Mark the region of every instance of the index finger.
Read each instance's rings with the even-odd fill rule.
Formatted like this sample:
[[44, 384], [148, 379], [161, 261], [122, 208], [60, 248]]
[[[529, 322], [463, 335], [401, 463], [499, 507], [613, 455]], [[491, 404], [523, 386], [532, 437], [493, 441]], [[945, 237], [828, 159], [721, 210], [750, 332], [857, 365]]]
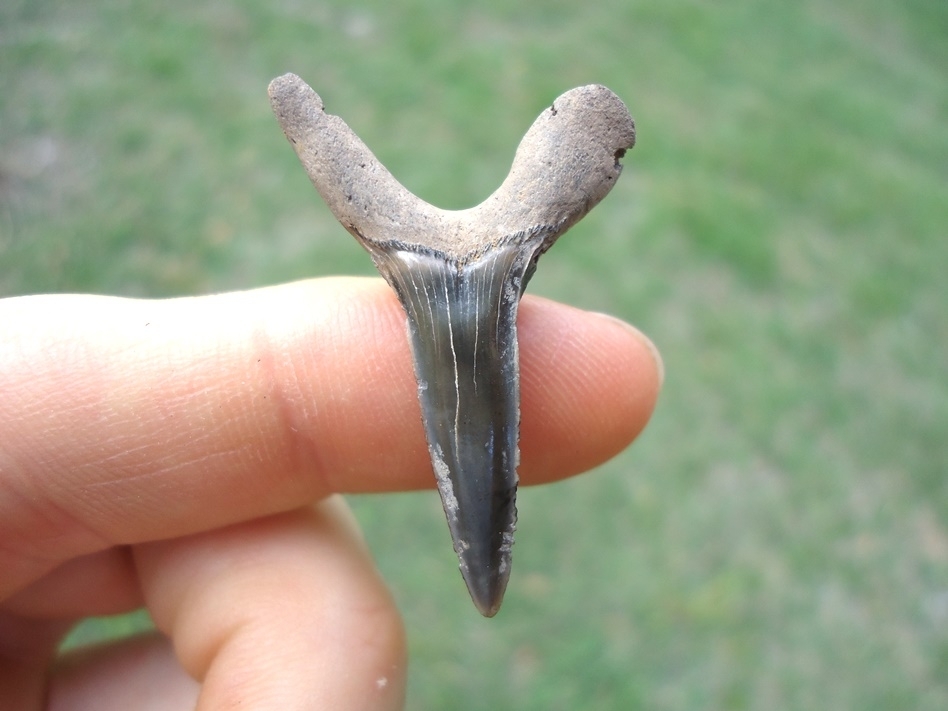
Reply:
[[[296, 507], [334, 492], [388, 491], [433, 486], [402, 313], [396, 298], [380, 280], [331, 278], [223, 295], [155, 301], [69, 295], [17, 298], [0, 302], [4, 334], [0, 355], [0, 540], [18, 541], [18, 555], [33, 561], [56, 561], [112, 545], [183, 535]], [[645, 339], [617, 322], [529, 296], [523, 300], [519, 321], [522, 380], [522, 478], [525, 483], [548, 481], [589, 469], [624, 448], [645, 425], [660, 387], [657, 363]]]

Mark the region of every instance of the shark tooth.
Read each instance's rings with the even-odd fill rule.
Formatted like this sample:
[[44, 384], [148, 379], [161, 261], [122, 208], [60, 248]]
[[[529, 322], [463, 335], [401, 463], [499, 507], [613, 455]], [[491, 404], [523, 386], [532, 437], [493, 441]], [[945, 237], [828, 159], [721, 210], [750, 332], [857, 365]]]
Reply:
[[515, 529], [520, 405], [519, 364], [516, 323], [519, 301], [540, 256], [566, 231], [608, 194], [623, 170], [619, 160], [635, 143], [635, 125], [625, 105], [611, 90], [594, 84], [566, 92], [538, 117], [519, 144], [508, 177], [483, 203], [467, 210], [440, 210], [412, 194], [391, 175], [342, 119], [326, 112], [318, 94], [293, 73], [272, 80], [268, 90], [274, 113], [313, 184], [341, 224], [363, 245], [405, 309], [424, 426], [433, 470], [462, 573], [475, 606], [484, 616], [493, 616], [500, 607], [511, 571], [511, 551]]

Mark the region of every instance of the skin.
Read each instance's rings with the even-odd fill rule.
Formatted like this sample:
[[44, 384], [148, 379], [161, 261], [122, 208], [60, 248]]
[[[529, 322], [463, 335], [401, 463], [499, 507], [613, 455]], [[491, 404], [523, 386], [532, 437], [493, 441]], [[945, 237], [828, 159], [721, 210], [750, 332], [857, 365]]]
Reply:
[[[382, 280], [330, 278], [224, 295], [157, 301], [66, 295], [0, 299], [0, 668], [0, 700], [10, 709], [225, 709], [402, 709], [407, 659], [401, 618], [339, 494], [433, 488], [401, 306]], [[644, 427], [654, 407], [662, 377], [657, 353], [644, 335], [616, 320], [526, 295], [519, 313], [522, 385], [521, 483], [546, 483], [590, 469], [625, 448]], [[160, 633], [58, 658], [56, 649], [63, 634], [80, 618], [141, 608], [148, 608]]]

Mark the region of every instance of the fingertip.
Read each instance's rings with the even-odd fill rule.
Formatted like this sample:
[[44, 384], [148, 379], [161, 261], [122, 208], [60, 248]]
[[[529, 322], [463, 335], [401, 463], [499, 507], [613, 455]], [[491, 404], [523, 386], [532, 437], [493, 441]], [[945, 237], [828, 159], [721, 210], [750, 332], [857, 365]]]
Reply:
[[658, 348], [654, 342], [643, 332], [635, 326], [612, 315], [602, 312], [588, 312], [591, 317], [602, 319], [612, 326], [629, 332], [646, 348], [654, 363], [658, 379], [658, 385], [659, 391], [664, 382], [665, 374], [664, 361]]
[[522, 476], [525, 483], [540, 483], [555, 480], [593, 468], [625, 449], [644, 429], [654, 409], [661, 386], [663, 369], [656, 347], [638, 329], [609, 315], [584, 311], [539, 298], [525, 298], [520, 321], [523, 413], [521, 422]]

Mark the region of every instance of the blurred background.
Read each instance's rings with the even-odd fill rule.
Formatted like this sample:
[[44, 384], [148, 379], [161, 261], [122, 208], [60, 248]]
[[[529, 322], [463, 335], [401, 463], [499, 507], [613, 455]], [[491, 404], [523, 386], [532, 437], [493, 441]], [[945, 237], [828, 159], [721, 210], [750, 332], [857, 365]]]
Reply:
[[[369, 258], [322, 205], [270, 112], [265, 89], [271, 78], [291, 70], [309, 82], [410, 189], [439, 206], [456, 209], [480, 202], [503, 180], [522, 132], [557, 95], [578, 84], [604, 83], [624, 98], [637, 122], [638, 142], [613, 193], [544, 258], [529, 291], [631, 320], [652, 336], [664, 354], [668, 378], [654, 419], [637, 444], [590, 476], [522, 492], [514, 570], [504, 607], [493, 621], [478, 616], [464, 589], [436, 493], [350, 498], [406, 618], [411, 659], [409, 709], [948, 709], [948, 28], [945, 0], [601, 1], [252, 0], [3, 0], [0, 4], [0, 295], [78, 291], [154, 297], [206, 293], [331, 274], [376, 275]], [[83, 625], [72, 644], [146, 624], [139, 616]]]

